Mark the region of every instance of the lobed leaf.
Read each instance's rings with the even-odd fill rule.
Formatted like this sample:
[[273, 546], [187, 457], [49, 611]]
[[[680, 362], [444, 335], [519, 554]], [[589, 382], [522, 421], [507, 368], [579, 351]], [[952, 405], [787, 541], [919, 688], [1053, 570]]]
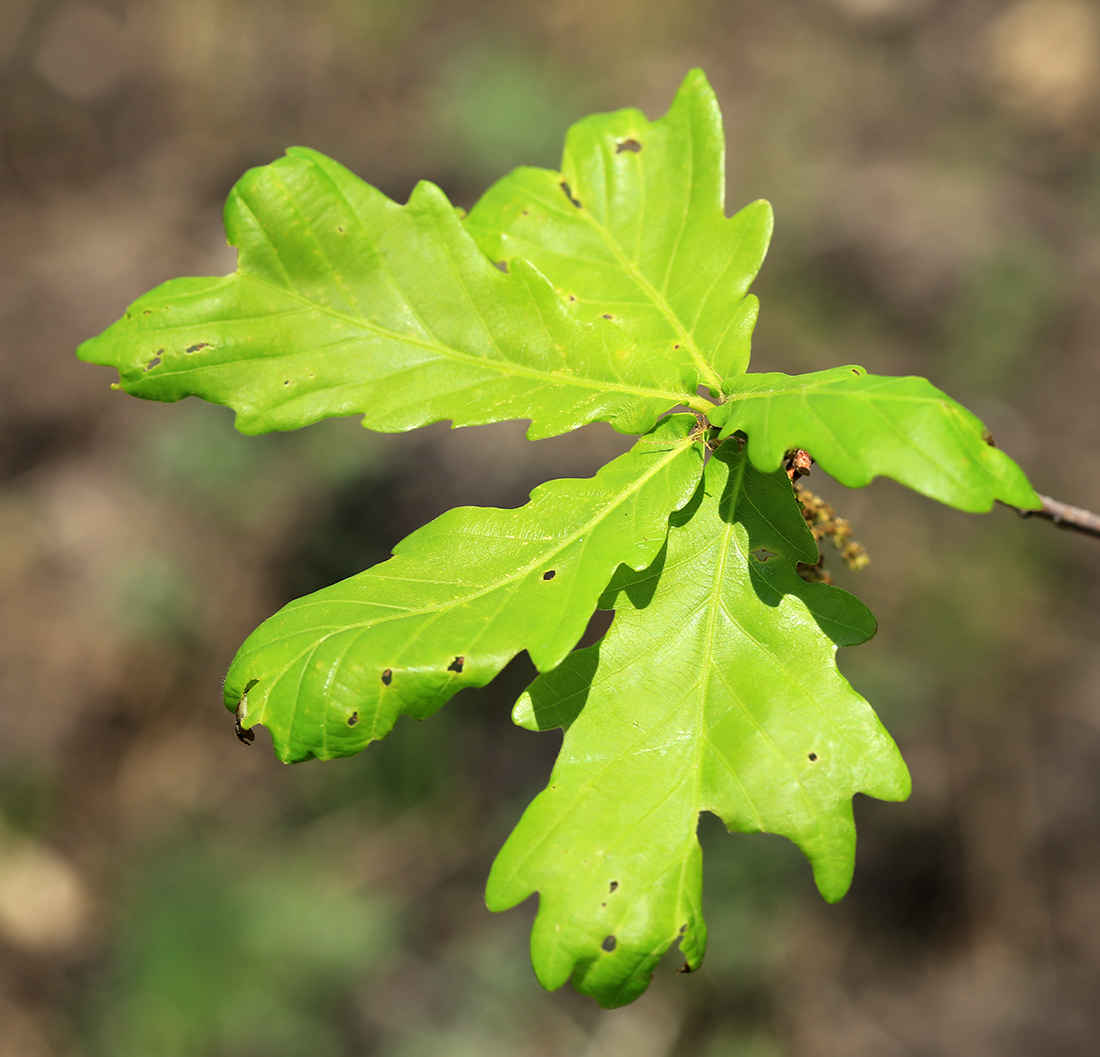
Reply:
[[[576, 988], [608, 1008], [628, 1003], [642, 993], [660, 956], [678, 939], [689, 969], [701, 964], [707, 938], [701, 908], [701, 851], [695, 834], [700, 811], [715, 812], [732, 831], [779, 833], [793, 840], [811, 860], [818, 888], [829, 901], [839, 900], [851, 881], [855, 839], [851, 798], [858, 790], [889, 801], [907, 797], [910, 780], [899, 753], [870, 708], [834, 667], [836, 646], [858, 644], [875, 633], [874, 619], [858, 599], [834, 587], [801, 581], [793, 562], [808, 556], [807, 531], [784, 474], [762, 475], [732, 443], [722, 446], [706, 467], [703, 490], [671, 523], [667, 545], [649, 570], [617, 577], [616, 619], [601, 644], [571, 653], [558, 668], [539, 677], [516, 707], [516, 721], [533, 729], [566, 728], [564, 743], [547, 788], [530, 805], [494, 863], [486, 895], [491, 910], [507, 909], [537, 891], [541, 900], [532, 935], [532, 959], [542, 986], [555, 989], [571, 977]], [[761, 545], [780, 554], [761, 560], [752, 554]]]
[[404, 539], [391, 559], [363, 573], [289, 604], [259, 627], [241, 647], [226, 678], [225, 701], [245, 730], [260, 722], [270, 729], [278, 756], [286, 762], [351, 755], [387, 733], [401, 712], [424, 719], [465, 686], [484, 686], [523, 648], [541, 671], [554, 667], [575, 645], [616, 567], [645, 568], [664, 542], [669, 512], [688, 501], [699, 479], [702, 446], [693, 440], [694, 417], [680, 414], [667, 419], [591, 479], [553, 481], [533, 490], [530, 503], [514, 510], [455, 508]]
[[240, 249], [238, 271], [227, 277], [171, 280], [138, 299], [119, 321], [78, 349], [80, 358], [119, 369], [121, 388], [134, 395], [168, 402], [192, 395], [235, 409], [238, 428], [247, 433], [297, 428], [330, 416], [362, 414], [367, 427], [392, 433], [447, 419], [460, 426], [530, 417], [532, 438], [554, 435], [600, 419], [625, 432], [644, 433], [670, 405], [707, 405], [683, 386], [677, 365], [633, 345], [620, 327], [601, 318], [590, 325], [573, 319], [543, 276], [523, 261], [503, 275], [478, 249], [441, 191], [430, 183], [419, 183], [406, 206], [400, 206], [335, 162], [312, 150], [292, 147], [285, 158], [244, 174], [226, 203], [228, 241]]
[[724, 206], [725, 179], [723, 123], [715, 96], [701, 69], [688, 73], [667, 115], [652, 123], [636, 108], [589, 116], [569, 129], [560, 172], [528, 167], [517, 169], [493, 185], [471, 211], [465, 224], [491, 260], [529, 259], [552, 282], [579, 318], [594, 320], [607, 316], [621, 324], [634, 341], [680, 367], [680, 385], [692, 392], [702, 383], [718, 393], [725, 379], [745, 371], [758, 304], [747, 292], [764, 259], [773, 226], [769, 203], [758, 200], [727, 219]]
[[774, 373], [750, 374], [737, 379], [736, 390], [709, 416], [712, 423], [721, 426], [721, 437], [741, 430], [748, 436], [748, 453], [754, 464], [765, 472], [778, 468], [786, 450], [803, 447], [833, 477], [848, 487], [862, 487], [878, 475], [888, 476], [934, 499], [968, 512], [986, 512], [997, 499], [1019, 508], [1036, 509], [1042, 504], [1017, 464], [995, 446], [980, 419], [923, 378], [871, 376], [859, 367], [850, 366], [796, 376]]

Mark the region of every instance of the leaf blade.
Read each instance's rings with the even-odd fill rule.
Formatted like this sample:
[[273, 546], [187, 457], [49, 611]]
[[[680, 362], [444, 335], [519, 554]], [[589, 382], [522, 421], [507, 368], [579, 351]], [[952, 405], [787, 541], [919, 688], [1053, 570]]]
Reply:
[[[608, 1007], [629, 1002], [644, 990], [657, 959], [679, 938], [690, 968], [700, 964], [705, 944], [696, 824], [700, 810], [717, 813], [731, 830], [777, 832], [795, 841], [810, 858], [820, 890], [830, 901], [841, 897], [850, 880], [854, 850], [851, 798], [857, 790], [888, 800], [908, 796], [909, 777], [895, 746], [873, 713], [835, 668], [836, 645], [861, 642], [874, 633], [874, 620], [858, 600], [835, 588], [801, 581], [789, 556], [757, 561], [750, 553], [760, 541], [753, 513], [743, 513], [762, 476], [729, 444], [707, 464], [705, 491], [695, 510], [673, 516], [667, 547], [655, 564], [632, 580], [642, 593], [622, 598], [612, 627], [601, 644], [571, 653], [557, 669], [539, 676], [517, 707], [518, 719], [538, 729], [565, 726], [565, 742], [547, 788], [530, 805], [494, 863], [486, 894], [491, 910], [506, 909], [538, 890], [541, 899], [532, 937], [532, 957], [541, 983], [551, 989], [572, 976], [575, 987]], [[772, 536], [797, 538], [798, 509], [792, 497], [785, 508], [771, 507]]]
[[439, 189], [421, 182], [405, 206], [398, 205], [327, 157], [304, 148], [291, 148], [283, 159], [244, 174], [226, 204], [226, 235], [240, 250], [238, 272], [223, 278], [172, 280], [137, 300], [122, 319], [78, 349], [81, 359], [118, 368], [121, 387], [134, 395], [171, 402], [192, 394], [236, 409], [238, 429], [250, 433], [296, 428], [333, 415], [362, 414], [367, 427], [393, 433], [449, 418], [458, 426], [530, 417], [532, 438], [565, 432], [589, 421], [605, 420], [624, 432], [644, 433], [669, 406], [705, 404], [679, 384], [675, 368], [634, 348], [620, 328], [604, 320], [585, 325], [571, 318], [542, 275], [522, 262], [505, 276], [483, 257]]
[[724, 378], [745, 371], [758, 305], [747, 291], [764, 258], [773, 228], [769, 203], [755, 202], [728, 219], [725, 214], [724, 135], [717, 101], [701, 70], [688, 73], [667, 115], [652, 123], [635, 108], [586, 117], [569, 129], [561, 172], [521, 167], [492, 186], [470, 212], [466, 224], [490, 260], [528, 259], [548, 277], [580, 318], [592, 320], [612, 315], [638, 343], [682, 366], [681, 385], [693, 392], [701, 383], [718, 392]]
[[552, 668], [574, 647], [614, 569], [621, 564], [643, 568], [663, 544], [669, 511], [688, 501], [698, 480], [702, 450], [692, 438], [693, 417], [679, 414], [666, 420], [591, 479], [553, 481], [536, 489], [529, 504], [514, 510], [455, 508], [400, 542], [389, 561], [292, 603], [261, 625], [241, 647], [225, 681], [225, 702], [246, 729], [261, 722], [270, 728], [280, 758], [287, 762], [354, 754], [387, 732], [402, 712], [424, 719], [464, 686], [483, 686], [524, 648], [540, 669]]
[[736, 390], [710, 416], [724, 438], [739, 430], [748, 434], [748, 454], [756, 466], [766, 472], [777, 468], [787, 450], [804, 447], [831, 476], [849, 487], [862, 487], [879, 475], [888, 476], [917, 491], [961, 510], [978, 513], [988, 511], [996, 499], [1024, 509], [1037, 509], [1041, 504], [1022, 471], [1005, 453], [992, 446], [982, 421], [925, 379], [913, 376], [895, 378], [868, 374], [861, 368], [848, 366], [796, 376], [774, 373], [750, 374], [738, 379]]

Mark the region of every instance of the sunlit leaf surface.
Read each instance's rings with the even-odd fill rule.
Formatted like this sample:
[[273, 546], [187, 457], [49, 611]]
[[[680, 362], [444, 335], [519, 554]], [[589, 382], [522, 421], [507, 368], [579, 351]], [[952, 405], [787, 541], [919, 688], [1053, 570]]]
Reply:
[[620, 326], [601, 318], [588, 325], [572, 318], [542, 274], [520, 261], [505, 275], [481, 254], [438, 187], [419, 183], [406, 207], [398, 205], [323, 154], [293, 147], [283, 159], [248, 172], [232, 191], [226, 209], [227, 238], [240, 249], [238, 271], [226, 277], [173, 279], [140, 298], [114, 326], [79, 348], [82, 359], [119, 368], [122, 388], [134, 395], [171, 402], [192, 394], [236, 410], [238, 428], [249, 433], [296, 428], [333, 415], [361, 414], [371, 429], [399, 432], [443, 419], [462, 426], [529, 417], [531, 438], [554, 435], [600, 419], [625, 432], [644, 433], [662, 412], [679, 403], [701, 403], [672, 360], [637, 349]]
[[245, 730], [258, 722], [270, 728], [279, 757], [287, 761], [351, 755], [387, 733], [402, 712], [424, 719], [465, 686], [483, 686], [523, 648], [541, 670], [552, 668], [576, 645], [611, 575], [620, 564], [639, 569], [647, 566], [664, 542], [669, 511], [686, 503], [698, 480], [702, 445], [689, 440], [694, 418], [682, 414], [667, 420], [591, 479], [554, 481], [536, 488], [528, 505], [513, 510], [454, 508], [397, 545], [392, 559], [351, 578], [291, 603], [258, 628], [240, 649], [225, 683], [225, 699]]
[[861, 487], [878, 475], [889, 476], [914, 489], [950, 505], [972, 512], [987, 512], [996, 499], [1021, 508], [1039, 508], [1040, 502], [1018, 465], [992, 444], [988, 432], [973, 414], [922, 378], [874, 376], [857, 367], [843, 367], [799, 376], [775, 373], [745, 375], [730, 398], [712, 414], [712, 421], [722, 425], [723, 437], [737, 430], [747, 433], [749, 457], [763, 470], [777, 469], [787, 449], [804, 448], [831, 475], [848, 487]]
[[552, 281], [576, 315], [584, 319], [614, 318], [655, 357], [665, 357], [683, 367], [683, 382], [692, 392], [701, 383], [719, 391], [724, 378], [745, 371], [758, 303], [745, 295], [763, 260], [773, 228], [769, 203], [755, 202], [729, 219], [725, 213], [724, 137], [717, 101], [701, 70], [688, 74], [667, 116], [651, 122], [636, 108], [589, 116], [572, 127], [568, 135], [560, 172], [528, 167], [518, 169], [496, 183], [474, 207], [466, 223], [490, 259], [510, 261], [517, 257], [531, 261]]
[[[532, 938], [533, 964], [543, 985], [552, 988], [568, 980], [607, 1007], [629, 1002], [645, 989], [657, 960], [678, 939], [689, 968], [701, 964], [706, 937], [701, 908], [701, 853], [695, 834], [700, 811], [713, 811], [733, 830], [778, 833], [794, 840], [810, 859], [819, 889], [830, 902], [841, 898], [851, 881], [855, 841], [850, 798], [858, 791], [893, 801], [909, 795], [909, 777], [899, 754], [868, 705], [835, 669], [836, 646], [858, 644], [875, 633], [874, 619], [861, 602], [837, 588], [802, 581], [794, 561], [815, 552], [784, 474], [764, 477], [729, 443], [708, 463], [703, 493], [672, 520], [667, 549], [645, 572], [620, 576], [605, 602], [618, 608], [613, 626], [601, 644], [571, 654], [557, 669], [538, 678], [516, 708], [517, 722], [536, 729], [566, 727], [565, 743], [546, 790], [531, 804], [494, 864], [486, 897], [494, 910], [512, 906], [537, 890], [540, 901]], [[752, 553], [760, 547], [774, 554], [763, 560]]]

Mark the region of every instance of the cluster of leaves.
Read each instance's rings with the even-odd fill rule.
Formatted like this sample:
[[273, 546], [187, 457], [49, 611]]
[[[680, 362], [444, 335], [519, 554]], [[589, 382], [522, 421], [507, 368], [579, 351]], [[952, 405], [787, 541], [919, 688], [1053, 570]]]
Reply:
[[[192, 395], [233, 408], [244, 433], [297, 428], [329, 416], [359, 414], [370, 429], [399, 432], [444, 419], [458, 426], [528, 418], [532, 440], [602, 420], [639, 440], [590, 479], [546, 483], [518, 510], [456, 508], [402, 541], [389, 561], [284, 607], [246, 640], [229, 670], [224, 697], [243, 731], [264, 723], [283, 761], [349, 756], [387, 733], [401, 713], [425, 719], [464, 686], [483, 686], [524, 649], [541, 673], [514, 708], [519, 725], [567, 732], [548, 785], [526, 811], [492, 868], [486, 901], [498, 911], [540, 893], [531, 949], [538, 979], [549, 989], [568, 981], [607, 1007], [637, 998], [662, 954], [678, 940], [689, 969], [700, 965], [705, 947], [697, 816], [711, 810], [732, 830], [783, 834], [805, 851], [825, 899], [840, 899], [850, 882], [854, 857], [853, 793], [904, 799], [910, 778], [891, 738], [835, 666], [836, 647], [863, 642], [876, 631], [872, 614], [848, 592], [799, 578], [796, 564], [818, 562], [818, 546], [780, 463], [789, 450], [803, 448], [836, 480], [856, 488], [883, 474], [963, 511], [987, 511], [996, 498], [1025, 509], [1040, 505], [1019, 467], [989, 443], [980, 421], [924, 379], [875, 377], [852, 365], [800, 376], [746, 373], [758, 301], [747, 292], [767, 249], [773, 218], [765, 201], [725, 216], [723, 132], [717, 102], [701, 71], [688, 74], [667, 116], [651, 123], [637, 109], [587, 117], [569, 131], [561, 172], [521, 167], [495, 184], [466, 217], [426, 182], [401, 207], [323, 155], [301, 148], [242, 177], [226, 204], [226, 231], [240, 258], [234, 275], [172, 280], [139, 299], [115, 325], [79, 349], [84, 360], [117, 367], [124, 391], [164, 402]], [[573, 650], [595, 608], [616, 610], [610, 632], [594, 647]]]

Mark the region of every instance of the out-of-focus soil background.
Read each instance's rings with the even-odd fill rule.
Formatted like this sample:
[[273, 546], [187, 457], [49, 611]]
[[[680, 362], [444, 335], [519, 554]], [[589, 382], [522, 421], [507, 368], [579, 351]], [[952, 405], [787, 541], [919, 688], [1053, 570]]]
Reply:
[[872, 604], [882, 630], [841, 664], [897, 737], [914, 773], [914, 795], [904, 806], [857, 801], [860, 845], [854, 889], [838, 907], [823, 905], [797, 852], [777, 837], [727, 836], [714, 818], [703, 818], [710, 953], [700, 974], [677, 976], [674, 953], [637, 1005], [606, 1014], [568, 990], [545, 995], [530, 974], [525, 946], [532, 907], [490, 916], [481, 894], [491, 857], [548, 773], [557, 741], [512, 728], [508, 708], [532, 672], [521, 657], [486, 691], [462, 694], [427, 724], [403, 720], [391, 737], [352, 761], [282, 767], [263, 736], [243, 747], [220, 703], [220, 677], [244, 635], [285, 601], [383, 559], [400, 537], [454, 504], [518, 505], [542, 479], [588, 475], [624, 442], [607, 428], [529, 445], [518, 425], [379, 438], [347, 419], [287, 435], [240, 438], [222, 408], [145, 404], [109, 390], [112, 372], [76, 362], [72, 351], [157, 281], [232, 270], [218, 215], [232, 181], [296, 143], [321, 148], [400, 201], [425, 177], [467, 207], [495, 176], [522, 162], [555, 166], [566, 125], [588, 112], [635, 104], [659, 116], [688, 67], [706, 68], [727, 117], [730, 207], [767, 196], [777, 209], [777, 234], [763, 273], [755, 368], [800, 371], [856, 362], [877, 373], [922, 373], [973, 407], [1041, 490], [1078, 505], [1100, 506], [1100, 5], [1068, 0], [1, 0], [0, 26], [0, 1057], [518, 1057], [1010, 1057], [1095, 1055], [1100, 1034], [1100, 544], [1009, 513], [963, 516], [881, 481], [857, 493], [811, 478], [854, 523], [873, 564], [837, 579]]

